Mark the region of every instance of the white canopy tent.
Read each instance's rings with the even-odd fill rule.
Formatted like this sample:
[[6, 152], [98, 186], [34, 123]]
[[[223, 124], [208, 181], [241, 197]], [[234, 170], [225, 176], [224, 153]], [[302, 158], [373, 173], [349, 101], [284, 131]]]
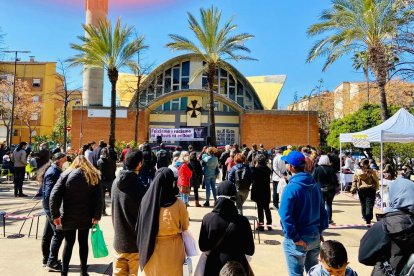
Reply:
[[[353, 142], [357, 139], [363, 139], [369, 142], [369, 143], [376, 142], [380, 143], [381, 149], [381, 165], [380, 169], [381, 185], [381, 191], [383, 184], [383, 165], [383, 142], [390, 142], [407, 143], [414, 142], [414, 115], [410, 114], [406, 109], [402, 108], [387, 120], [379, 125], [366, 130], [360, 132], [352, 133], [340, 134], [340, 149], [342, 154], [342, 143]], [[382, 199], [382, 193], [381, 196]]]

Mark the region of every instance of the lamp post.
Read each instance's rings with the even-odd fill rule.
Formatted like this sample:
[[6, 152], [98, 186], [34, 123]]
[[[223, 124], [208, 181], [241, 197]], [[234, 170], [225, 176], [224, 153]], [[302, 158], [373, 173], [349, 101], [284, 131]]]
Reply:
[[311, 98], [312, 94], [316, 91], [321, 92], [321, 89], [323, 85], [323, 79], [319, 79], [321, 80], [318, 80], [318, 85], [311, 90], [308, 97], [307, 113], [307, 142], [309, 146], [310, 144], [310, 106]]
[[13, 87], [12, 102], [12, 106], [10, 122], [10, 130], [9, 139], [8, 144], [9, 142], [9, 147], [11, 148], [13, 136], [14, 115], [15, 107], [15, 96], [16, 84], [17, 64], [18, 59], [17, 58], [17, 54], [20, 53], [30, 53], [30, 51], [26, 51], [14, 50], [13, 51], [7, 50], [8, 51], [3, 51], [1, 52], [8, 53], [13, 53], [15, 54], [14, 65], [14, 70]]
[[83, 97], [81, 93], [81, 97], [78, 99], [76, 99], [76, 103], [81, 103], [81, 111], [80, 128], [80, 133], [79, 142], [79, 146], [82, 147], [83, 128], [83, 110], [84, 112], [83, 107]]

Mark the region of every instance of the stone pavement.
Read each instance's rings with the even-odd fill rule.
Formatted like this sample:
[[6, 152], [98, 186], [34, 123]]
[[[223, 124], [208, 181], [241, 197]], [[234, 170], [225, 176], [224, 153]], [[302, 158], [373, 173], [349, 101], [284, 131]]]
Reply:
[[[30, 238], [28, 234], [31, 220], [27, 220], [21, 232], [25, 236], [21, 238], [13, 238], [9, 236], [18, 233], [23, 221], [19, 220], [6, 220], [6, 238], [3, 237], [2, 228], [0, 234], [0, 275], [4, 276], [37, 275], [58, 275], [57, 273], [47, 272], [42, 268], [41, 262], [42, 258], [41, 249], [41, 237], [45, 220], [44, 216], [40, 218], [38, 239], [35, 238], [36, 226], [36, 219], [34, 220]], [[350, 265], [360, 275], [370, 275], [371, 269], [357, 262], [359, 241], [367, 229], [363, 224], [360, 213], [360, 206], [358, 201], [352, 198], [346, 193], [335, 197], [333, 219], [337, 225], [326, 230], [324, 234], [325, 239], [335, 239], [343, 243], [347, 249]], [[256, 275], [287, 275], [286, 266], [281, 243], [283, 239], [277, 211], [271, 210], [275, 227], [273, 231], [261, 232], [260, 237], [261, 242], [259, 245], [257, 235], [255, 240], [256, 252], [252, 258], [251, 265]], [[3, 181], [0, 185], [0, 210], [17, 215], [25, 216], [34, 208], [32, 214], [42, 211], [40, 200], [29, 198], [14, 198], [13, 193], [13, 184]], [[100, 222], [110, 253], [109, 257], [98, 259], [93, 258], [90, 247], [89, 255], [90, 275], [102, 275], [107, 270], [113, 256], [112, 245], [114, 237], [110, 216], [105, 216]], [[204, 215], [212, 210], [212, 208], [201, 208], [189, 207], [190, 220], [190, 229], [196, 239], [198, 238], [201, 221]], [[77, 243], [72, 254], [70, 275], [79, 275], [79, 260]], [[254, 203], [248, 200], [245, 205], [245, 216], [257, 216]], [[35, 182], [25, 182], [24, 192], [29, 195], [34, 195], [38, 188]], [[197, 264], [198, 257], [193, 257], [193, 266]], [[201, 190], [201, 198], [206, 194]], [[106, 206], [110, 206], [108, 197]], [[190, 205], [194, 205], [194, 201], [190, 201]]]

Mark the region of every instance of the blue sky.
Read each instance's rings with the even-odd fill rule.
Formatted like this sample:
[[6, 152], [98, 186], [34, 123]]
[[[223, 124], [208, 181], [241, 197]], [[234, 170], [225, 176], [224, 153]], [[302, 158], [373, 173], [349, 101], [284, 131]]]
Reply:
[[[344, 81], [364, 81], [363, 73], [353, 71], [351, 59], [344, 57], [329, 68], [327, 72], [321, 71], [324, 60], [319, 59], [309, 65], [305, 62], [308, 51], [317, 38], [308, 38], [305, 31], [311, 24], [316, 22], [322, 10], [329, 7], [331, 1], [325, 0], [312, 1], [246, 0], [175, 0], [154, 1], [158, 4], [114, 5], [121, 0], [110, 0], [109, 17], [114, 20], [119, 16], [127, 25], [134, 25], [138, 33], [146, 36], [146, 43], [150, 48], [143, 54], [144, 62], [158, 65], [179, 54], [172, 52], [164, 46], [169, 41], [168, 34], [179, 34], [189, 38], [193, 38], [187, 26], [187, 12], [191, 12], [198, 17], [199, 9], [203, 7], [217, 6], [223, 13], [222, 18], [227, 20], [230, 16], [235, 16], [234, 22], [239, 26], [236, 32], [247, 32], [256, 36], [246, 44], [251, 50], [251, 56], [259, 61], [244, 61], [233, 64], [246, 76], [280, 74], [287, 75], [287, 80], [279, 98], [279, 107], [283, 108], [293, 101], [293, 96], [297, 90], [299, 96], [306, 95], [318, 84], [318, 80], [323, 79], [324, 88], [331, 90]], [[81, 25], [85, 20], [83, 1], [79, 0], [0, 0], [0, 27], [6, 35], [4, 39], [5, 45], [9, 50], [30, 50], [38, 61], [50, 61], [63, 60], [74, 54], [68, 44], [72, 42], [79, 42], [75, 36], [83, 34]], [[70, 76], [72, 89], [81, 87], [82, 81], [80, 69], [71, 69]], [[109, 104], [109, 85], [106, 81], [104, 91], [104, 104]], [[10, 60], [12, 56], [3, 56], [3, 59]], [[22, 55], [23, 60], [28, 59], [28, 55]]]

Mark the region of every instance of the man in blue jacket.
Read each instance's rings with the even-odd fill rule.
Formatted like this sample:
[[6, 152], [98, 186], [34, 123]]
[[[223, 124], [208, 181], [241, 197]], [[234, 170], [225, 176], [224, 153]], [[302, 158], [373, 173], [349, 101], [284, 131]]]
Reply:
[[323, 239], [321, 235], [324, 230], [328, 228], [328, 218], [321, 195], [320, 189], [312, 176], [308, 173], [304, 172], [305, 164], [305, 156], [301, 153], [297, 151], [291, 151], [287, 156], [283, 156], [282, 160], [286, 162], [287, 170], [292, 176], [283, 192], [279, 213], [284, 234], [284, 239], [283, 246], [288, 268], [288, 272], [290, 276], [303, 275], [303, 270], [309, 271], [311, 267], [318, 263], [318, 256], [320, 248], [320, 241]]
[[43, 191], [42, 196], [42, 202], [46, 217], [46, 222], [42, 242], [43, 264], [48, 271], [61, 271], [61, 264], [58, 260], [58, 253], [64, 237], [62, 230], [58, 230], [53, 222], [51, 215], [49, 203], [51, 191], [61, 175], [63, 165], [67, 160], [66, 154], [60, 152], [53, 154], [52, 163], [49, 167], [44, 168], [45, 171], [39, 173], [38, 179], [42, 184]]

